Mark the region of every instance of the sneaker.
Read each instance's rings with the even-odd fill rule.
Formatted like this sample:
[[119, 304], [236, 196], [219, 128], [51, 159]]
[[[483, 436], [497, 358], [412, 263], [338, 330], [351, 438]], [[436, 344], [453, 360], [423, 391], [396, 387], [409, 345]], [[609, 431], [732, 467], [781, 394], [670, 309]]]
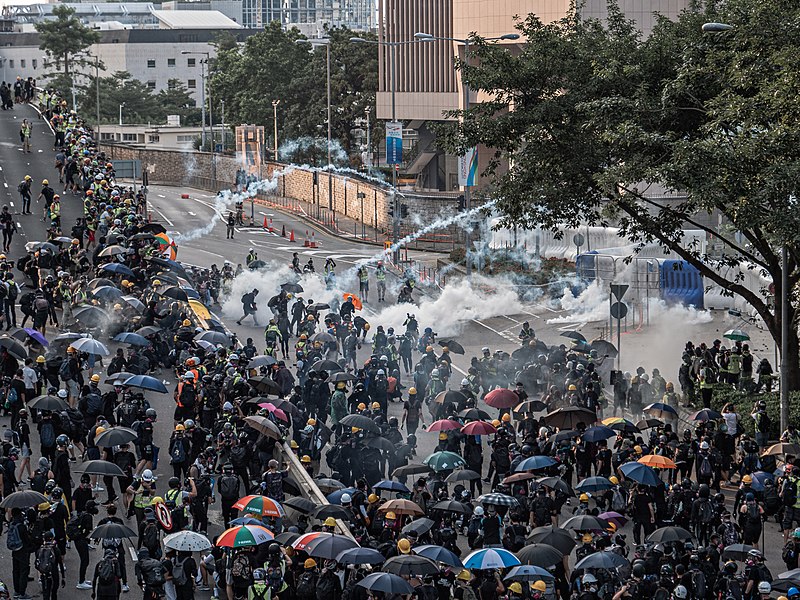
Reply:
[[17, 599], [18, 600], [32, 600], [32, 597], [27, 595], [28, 594], [23, 594], [21, 595], [16, 597]]
[[93, 487], [93, 491], [96, 492], [101, 492], [105, 491], [105, 487], [104, 489], [101, 485], [98, 484]]
[[125, 593], [129, 592], [130, 589], [128, 585], [126, 584], [122, 584], [121, 589], [123, 590], [121, 591]]
[[89, 582], [83, 582], [76, 585], [76, 589], [86, 590], [91, 589], [92, 589], [92, 584]]
[[210, 591], [211, 588], [209, 586], [201, 585], [196, 588], [200, 591]]

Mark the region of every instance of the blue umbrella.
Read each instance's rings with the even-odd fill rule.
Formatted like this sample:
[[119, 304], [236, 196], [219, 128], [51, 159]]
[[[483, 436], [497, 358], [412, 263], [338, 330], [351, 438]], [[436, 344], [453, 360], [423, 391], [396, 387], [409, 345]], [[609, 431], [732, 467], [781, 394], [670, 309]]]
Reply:
[[349, 494], [352, 498], [352, 495], [356, 492], [355, 488], [349, 487], [351, 488], [346, 488], [335, 491], [328, 495], [327, 499], [330, 504], [334, 504], [341, 505], [342, 501], [341, 499], [344, 494]]
[[555, 459], [549, 456], [543, 455], [536, 455], [523, 460], [516, 466], [515, 471], [519, 472], [523, 471], [544, 469], [558, 463]]
[[136, 375], [124, 381], [123, 386], [134, 387], [161, 393], [167, 393], [167, 387], [160, 381], [153, 377], [145, 375]]
[[383, 480], [373, 486], [373, 490], [383, 490], [391, 492], [410, 493], [410, 490], [402, 483], [389, 480]]
[[423, 545], [418, 547], [413, 547], [413, 552], [418, 555], [449, 566], [463, 568], [463, 565], [460, 559], [451, 551], [441, 546], [435, 545]]
[[188, 298], [191, 299], [195, 299], [200, 300], [200, 296], [199, 293], [192, 288], [190, 287], [182, 287], [181, 289], [185, 291]]
[[124, 332], [115, 336], [112, 340], [135, 346], [140, 346], [144, 347], [150, 345], [150, 343], [147, 339], [140, 335], [135, 333], [129, 332]]
[[758, 471], [751, 474], [752, 480], [751, 487], [753, 491], [760, 492], [764, 491], [766, 483], [768, 481], [774, 484], [774, 475], [763, 471]]
[[519, 560], [514, 554], [507, 550], [500, 548], [486, 548], [473, 551], [463, 562], [464, 568], [469, 569], [487, 570], [490, 569], [502, 569], [516, 566], [521, 564]]
[[109, 263], [104, 265], [99, 269], [104, 271], [109, 272], [120, 275], [133, 276], [134, 274], [132, 270], [126, 266], [122, 264], [118, 263]]
[[668, 404], [661, 402], [656, 402], [648, 405], [642, 410], [644, 412], [658, 418], [664, 418], [665, 414], [667, 414], [674, 418], [678, 416], [677, 410]]
[[553, 581], [555, 578], [553, 574], [541, 567], [533, 565], [522, 565], [514, 567], [504, 578], [504, 581], [533, 581], [542, 580]]
[[575, 486], [575, 491], [586, 492], [593, 492], [604, 491], [612, 488], [613, 486], [609, 479], [599, 476], [589, 477], [582, 480], [579, 484]]
[[597, 425], [599, 426], [594, 426], [587, 429], [582, 436], [583, 440], [590, 442], [596, 442], [609, 439], [609, 438], [616, 437], [617, 433], [616, 431], [604, 425]]
[[25, 333], [27, 333], [29, 337], [38, 343], [43, 346], [47, 346], [50, 344], [43, 335], [37, 330], [29, 328], [24, 328]]
[[722, 418], [721, 414], [713, 410], [709, 409], [702, 409], [694, 414], [691, 418], [691, 420], [700, 421], [718, 420]]
[[628, 462], [619, 467], [620, 472], [627, 478], [647, 486], [657, 486], [662, 483], [652, 468], [646, 465], [636, 462]]

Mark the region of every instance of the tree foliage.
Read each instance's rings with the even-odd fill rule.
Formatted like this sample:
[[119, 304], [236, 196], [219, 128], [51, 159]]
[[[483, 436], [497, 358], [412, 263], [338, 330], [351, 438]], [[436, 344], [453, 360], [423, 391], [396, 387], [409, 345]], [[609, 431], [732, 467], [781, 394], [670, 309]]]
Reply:
[[[571, 16], [547, 25], [531, 14], [518, 27], [526, 42], [517, 55], [476, 39], [472, 66], [460, 65], [472, 88], [489, 93], [493, 100], [471, 108], [464, 122], [446, 134], [446, 146], [456, 151], [481, 143], [495, 150], [487, 174], [494, 179], [493, 193], [508, 225], [554, 229], [586, 223], [618, 226], [624, 236], [639, 245], [656, 243], [698, 267], [707, 281], [750, 302], [776, 341], [780, 339], [781, 304], [773, 311], [767, 290], [745, 285], [744, 272], [756, 272], [772, 279], [778, 300], [782, 296], [780, 246], [788, 246], [790, 289], [794, 290], [800, 275], [795, 267], [800, 259], [800, 221], [793, 198], [800, 167], [800, 59], [795, 32], [800, 24], [800, 5], [779, 0], [729, 0], [725, 2], [707, 1], [684, 12], [676, 22], [662, 19], [646, 40], [613, 4], [606, 23]], [[724, 243], [723, 251], [711, 253], [685, 239], [684, 229], [700, 229]], [[640, 191], [652, 183], [677, 192], [681, 200], [655, 201]], [[728, 22], [734, 29], [723, 33], [701, 33], [703, 22]], [[798, 355], [797, 327], [791, 327], [789, 362], [796, 367]], [[721, 215], [724, 227], [709, 225], [711, 215]], [[795, 325], [796, 302], [793, 296], [788, 318]], [[790, 377], [793, 390], [800, 387], [797, 368]]]
[[55, 18], [34, 24], [40, 38], [40, 49], [46, 52], [47, 56], [54, 60], [59, 71], [63, 65], [63, 73], [69, 76], [75, 56], [100, 40], [100, 34], [84, 25], [76, 15], [76, 11], [65, 5], [56, 5], [53, 9], [52, 14]]
[[[217, 57], [212, 61], [210, 83], [215, 104], [220, 99], [225, 101], [227, 122], [263, 125], [267, 136], [271, 137], [273, 121], [272, 100], [280, 100], [278, 111], [279, 139], [283, 141], [307, 136], [313, 138], [327, 138], [326, 49], [321, 46], [313, 50], [309, 44], [296, 42], [304, 39], [296, 29], [285, 31], [274, 21], [261, 32], [248, 38], [242, 47], [225, 47], [221, 44]], [[334, 29], [329, 31], [331, 59], [332, 136], [349, 155], [356, 151], [352, 130], [364, 116], [366, 107], [374, 106], [377, 85], [377, 52], [375, 46], [366, 44], [356, 45], [348, 41], [355, 33], [347, 29]]]

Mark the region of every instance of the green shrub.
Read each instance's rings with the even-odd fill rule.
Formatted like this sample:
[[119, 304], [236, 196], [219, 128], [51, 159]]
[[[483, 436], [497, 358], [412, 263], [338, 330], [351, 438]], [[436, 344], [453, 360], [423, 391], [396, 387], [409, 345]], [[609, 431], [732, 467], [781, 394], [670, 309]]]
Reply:
[[[778, 393], [772, 393], [750, 394], [737, 391], [728, 385], [722, 384], [717, 384], [714, 389], [712, 400], [712, 408], [717, 411], [721, 411], [722, 407], [731, 402], [736, 406], [736, 410], [740, 417], [740, 423], [745, 433], [752, 436], [754, 432], [754, 422], [751, 416], [755, 403], [761, 400], [766, 401], [767, 411], [772, 423], [769, 439], [778, 439], [781, 433], [780, 428], [780, 398]], [[789, 422], [796, 424], [800, 422], [800, 392], [791, 392], [789, 400]]]

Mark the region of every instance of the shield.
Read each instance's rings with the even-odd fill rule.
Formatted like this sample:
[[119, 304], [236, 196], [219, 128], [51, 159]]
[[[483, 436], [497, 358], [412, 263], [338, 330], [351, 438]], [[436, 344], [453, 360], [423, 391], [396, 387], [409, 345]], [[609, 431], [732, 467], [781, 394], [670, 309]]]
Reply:
[[554, 410], [543, 417], [544, 421], [547, 425], [561, 429], [574, 429], [580, 424], [593, 424], [597, 419], [596, 413], [588, 409], [577, 407], [565, 407]]
[[395, 556], [387, 560], [384, 564], [382, 570], [384, 572], [402, 576], [421, 576], [439, 574], [439, 569], [435, 562], [430, 559], [418, 555], [411, 554]]
[[200, 552], [210, 549], [212, 545], [206, 536], [200, 533], [191, 531], [181, 531], [171, 534], [165, 537], [163, 541], [165, 547], [179, 551], [192, 552]]
[[56, 396], [44, 395], [36, 398], [29, 402], [28, 403], [28, 407], [38, 410], [45, 410], [55, 412], [66, 410], [69, 406], [66, 401]]
[[130, 528], [121, 523], [110, 522], [94, 528], [89, 537], [91, 539], [109, 539], [132, 538], [136, 538], [138, 534]]
[[454, 340], [450, 340], [444, 341], [438, 341], [438, 345], [444, 348], [448, 348], [450, 352], [461, 355], [464, 355], [465, 353], [463, 346]]

